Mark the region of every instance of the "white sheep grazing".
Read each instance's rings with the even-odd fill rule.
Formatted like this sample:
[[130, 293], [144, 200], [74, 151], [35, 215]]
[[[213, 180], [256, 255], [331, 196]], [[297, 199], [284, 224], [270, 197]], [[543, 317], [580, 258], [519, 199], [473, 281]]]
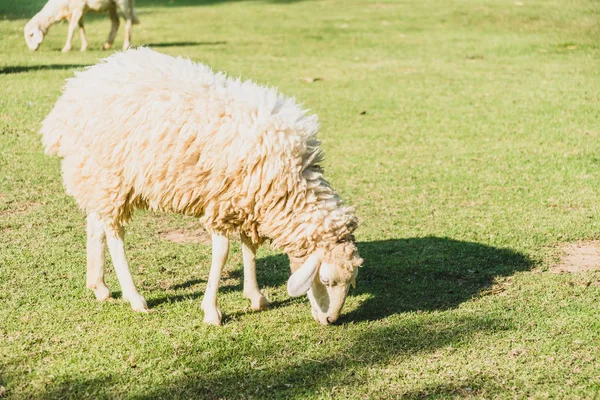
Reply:
[[42, 9], [25, 25], [24, 34], [28, 48], [33, 51], [38, 49], [51, 25], [64, 19], [69, 20], [69, 24], [66, 44], [61, 51], [66, 52], [71, 50], [73, 35], [76, 27], [79, 26], [81, 41], [81, 51], [85, 51], [88, 47], [84, 29], [84, 14], [89, 11], [98, 12], [108, 12], [112, 22], [111, 29], [107, 40], [103, 47], [106, 51], [112, 47], [119, 25], [119, 11], [123, 14], [126, 21], [125, 30], [125, 37], [123, 48], [126, 49], [130, 47], [132, 25], [139, 23], [134, 7], [134, 0], [49, 0]]
[[202, 305], [205, 323], [220, 324], [221, 314], [217, 306], [218, 283], [229, 250], [228, 236], [235, 232], [241, 235], [244, 270], [244, 296], [250, 299], [253, 309], [263, 309], [268, 303], [256, 284], [255, 255], [257, 247], [267, 238], [289, 255], [293, 273], [288, 282], [288, 291], [293, 297], [308, 293], [314, 319], [321, 324], [333, 323], [338, 317], [350, 285], [354, 285], [358, 267], [361, 263], [352, 234], [358, 224], [352, 208], [344, 207], [341, 200], [321, 175], [317, 120], [275, 90], [213, 72], [207, 66], [161, 54], [145, 47], [116, 54], [69, 79], [60, 98], [42, 124], [41, 132], [46, 154], [62, 156], [63, 179], [67, 191], [87, 214], [87, 285], [101, 301], [110, 296], [104, 281], [104, 248], [106, 239], [123, 295], [135, 311], [147, 312], [147, 304], [135, 287], [126, 260], [124, 246], [124, 227], [136, 208], [170, 211], [198, 217], [212, 236], [212, 264]]

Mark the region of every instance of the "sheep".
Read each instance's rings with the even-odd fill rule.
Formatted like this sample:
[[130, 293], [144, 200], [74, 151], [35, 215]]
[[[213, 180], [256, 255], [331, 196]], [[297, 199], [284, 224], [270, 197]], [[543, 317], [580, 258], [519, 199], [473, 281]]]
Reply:
[[218, 283], [229, 252], [229, 236], [236, 232], [241, 236], [244, 278], [243, 295], [251, 301], [252, 309], [259, 310], [269, 306], [256, 281], [255, 258], [257, 248], [267, 240], [288, 254], [292, 273], [286, 286], [290, 296], [308, 295], [313, 318], [320, 324], [330, 324], [338, 319], [350, 286], [356, 283], [357, 269], [362, 263], [352, 234], [359, 224], [352, 208], [346, 206], [325, 179], [319, 163], [323, 158], [317, 138], [318, 120], [297, 106], [293, 98], [286, 98], [276, 90], [214, 72], [206, 66], [141, 47], [112, 55], [68, 80], [60, 97], [42, 124], [41, 131], [45, 154], [61, 156], [64, 185], [87, 215], [87, 285], [101, 302], [111, 294], [104, 281], [104, 248], [107, 243], [123, 295], [134, 311], [148, 312], [146, 301], [137, 291], [128, 268], [124, 246], [124, 226], [131, 220], [134, 209], [163, 210], [197, 217], [212, 236], [212, 259], [206, 290], [201, 304], [205, 323], [221, 325], [221, 313], [217, 305]]
[[131, 44], [131, 35], [132, 25], [139, 23], [134, 7], [134, 0], [49, 0], [41, 10], [25, 25], [24, 32], [26, 44], [31, 51], [37, 50], [51, 25], [64, 19], [69, 19], [67, 40], [61, 52], [70, 52], [72, 45], [72, 38], [76, 27], [79, 26], [81, 41], [81, 51], [86, 51], [88, 45], [84, 29], [84, 14], [89, 11], [100, 12], [108, 11], [112, 24], [107, 40], [103, 47], [106, 51], [112, 47], [119, 25], [118, 11], [122, 13], [126, 21], [125, 28], [125, 37], [123, 49], [128, 49]]

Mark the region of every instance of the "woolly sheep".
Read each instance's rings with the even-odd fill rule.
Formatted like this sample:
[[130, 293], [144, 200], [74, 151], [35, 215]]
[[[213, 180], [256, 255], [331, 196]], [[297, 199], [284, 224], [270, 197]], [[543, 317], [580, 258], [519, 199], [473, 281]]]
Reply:
[[202, 306], [205, 323], [220, 325], [222, 315], [217, 306], [217, 293], [221, 272], [228, 255], [230, 234], [239, 232], [242, 244], [244, 271], [243, 293], [255, 310], [268, 305], [256, 282], [255, 251], [267, 238], [290, 257], [292, 274], [288, 281], [288, 293], [292, 296], [308, 295], [314, 319], [323, 325], [337, 320], [350, 286], [355, 284], [357, 268], [362, 263], [352, 235], [358, 224], [353, 209], [342, 205], [342, 201], [321, 175], [317, 119], [275, 90], [213, 72], [208, 66], [161, 54], [144, 47], [116, 54], [67, 80], [64, 92], [42, 124], [41, 132], [46, 154], [62, 157], [63, 180], [67, 191], [87, 214], [87, 285], [101, 301], [111, 296], [104, 280], [104, 248], [106, 240], [123, 294], [135, 311], [147, 312], [147, 304], [135, 287], [125, 258], [124, 227], [136, 208], [176, 212], [197, 217], [212, 235], [212, 262]]
[[134, 0], [49, 0], [42, 9], [26, 25], [24, 29], [25, 40], [29, 49], [33, 51], [38, 49], [51, 25], [64, 19], [69, 20], [67, 40], [61, 52], [70, 52], [72, 44], [72, 38], [76, 27], [79, 26], [81, 41], [81, 51], [85, 51], [88, 47], [84, 29], [84, 14], [89, 11], [100, 12], [108, 12], [112, 23], [110, 32], [107, 40], [103, 47], [106, 51], [112, 47], [119, 25], [118, 11], [122, 13], [126, 21], [125, 30], [125, 37], [123, 48], [130, 48], [132, 24], [139, 24], [134, 7]]

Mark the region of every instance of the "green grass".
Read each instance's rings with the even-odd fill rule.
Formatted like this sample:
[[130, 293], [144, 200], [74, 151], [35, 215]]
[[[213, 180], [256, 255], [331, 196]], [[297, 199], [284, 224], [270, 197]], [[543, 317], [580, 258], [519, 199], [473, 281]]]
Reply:
[[[105, 15], [86, 19], [90, 52], [61, 54], [67, 23], [53, 26], [39, 52], [29, 53], [22, 37], [23, 26], [44, 1], [0, 1], [0, 215], [0, 387], [0, 397], [19, 398], [401, 398], [600, 398], [600, 273], [561, 275], [548, 273], [561, 243], [600, 238], [600, 3], [593, 1], [524, 0], [520, 2], [493, 0], [360, 1], [356, 0], [288, 1], [136, 1], [141, 24], [133, 30], [133, 44], [153, 44], [158, 50], [209, 64], [215, 69], [277, 87], [320, 115], [328, 178], [347, 201], [356, 206], [361, 222], [357, 237], [364, 264], [340, 325], [322, 328], [312, 320], [306, 298], [290, 299], [286, 296], [287, 258], [268, 246], [259, 251], [258, 279], [274, 306], [266, 312], [252, 313], [241, 292], [241, 250], [234, 244], [219, 296], [225, 323], [220, 329], [203, 325], [200, 303], [209, 269], [210, 248], [201, 244], [176, 244], [160, 238], [159, 230], [197, 227], [194, 219], [138, 211], [128, 231], [127, 248], [134, 278], [154, 311], [148, 315], [134, 314], [118, 296], [120, 290], [109, 264], [109, 285], [118, 298], [111, 303], [97, 303], [85, 286], [84, 216], [63, 190], [58, 159], [43, 156], [37, 130], [59, 95], [65, 77], [109, 54], [99, 50], [110, 28]], [[115, 45], [122, 45], [122, 28]]]

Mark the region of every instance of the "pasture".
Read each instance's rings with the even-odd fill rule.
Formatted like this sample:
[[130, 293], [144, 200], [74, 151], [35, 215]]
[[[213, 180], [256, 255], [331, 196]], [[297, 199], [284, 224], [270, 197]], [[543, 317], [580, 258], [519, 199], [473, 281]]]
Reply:
[[[239, 244], [234, 244], [221, 283], [219, 304], [224, 317], [223, 327], [204, 326], [200, 306], [210, 265], [209, 238], [192, 217], [138, 211], [127, 233], [126, 246], [134, 279], [153, 312], [137, 315], [123, 300], [108, 257], [108, 284], [116, 299], [100, 304], [85, 286], [85, 217], [62, 187], [59, 159], [44, 156], [37, 130], [59, 95], [66, 77], [112, 53], [100, 50], [111, 26], [107, 15], [86, 16], [89, 51], [80, 53], [77, 32], [71, 53], [61, 54], [68, 23], [54, 25], [37, 53], [27, 51], [22, 28], [45, 2], [0, 0], [0, 396], [14, 399], [153, 398], [594, 398], [600, 396], [600, 271], [554, 274], [563, 245], [600, 239], [600, 4], [595, 1], [521, 0], [451, 1], [335, 0], [136, 0], [140, 24], [133, 28], [133, 45], [147, 45], [166, 54], [185, 56], [219, 70], [280, 89], [320, 116], [326, 176], [345, 201], [355, 206], [361, 223], [356, 237], [364, 262], [338, 325], [323, 327], [314, 323], [306, 297], [290, 299], [284, 287], [290, 271], [287, 256], [267, 245], [259, 249], [258, 282], [273, 306], [265, 312], [253, 312], [242, 295], [242, 259]], [[119, 50], [123, 40], [123, 21], [114, 47]]]

